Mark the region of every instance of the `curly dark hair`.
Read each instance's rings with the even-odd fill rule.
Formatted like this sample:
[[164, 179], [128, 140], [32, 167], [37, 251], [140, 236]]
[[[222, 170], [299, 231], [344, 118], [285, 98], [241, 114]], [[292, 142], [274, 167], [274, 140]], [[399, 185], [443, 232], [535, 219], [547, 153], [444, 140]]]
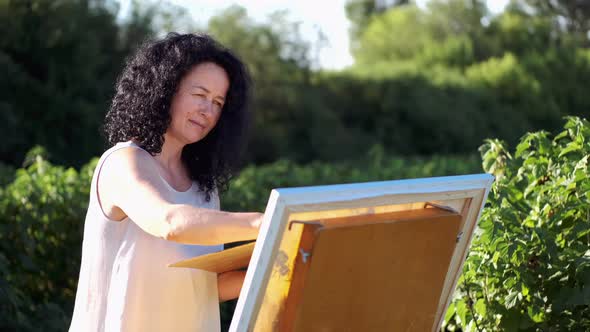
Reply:
[[250, 121], [249, 112], [250, 89], [251, 81], [246, 65], [233, 53], [206, 34], [186, 34], [170, 33], [162, 40], [150, 40], [143, 44], [133, 56], [129, 58], [116, 84], [116, 91], [109, 110], [106, 115], [103, 130], [106, 138], [111, 145], [133, 139], [140, 146], [152, 155], [160, 153], [164, 139], [164, 134], [171, 123], [170, 108], [171, 102], [181, 80], [191, 68], [201, 63], [210, 62], [217, 64], [225, 70], [229, 78], [229, 87], [218, 123], [206, 137], [195, 143], [186, 145], [182, 152], [182, 160], [189, 172], [191, 179], [197, 182], [209, 201], [212, 190], [216, 189], [220, 192], [227, 190], [229, 181], [238, 168], [241, 155], [245, 146], [245, 136]]

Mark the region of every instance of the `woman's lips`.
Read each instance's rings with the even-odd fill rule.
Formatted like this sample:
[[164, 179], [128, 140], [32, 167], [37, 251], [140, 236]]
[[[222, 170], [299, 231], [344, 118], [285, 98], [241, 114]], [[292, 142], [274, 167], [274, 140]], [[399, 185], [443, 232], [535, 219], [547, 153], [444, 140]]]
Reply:
[[192, 123], [192, 124], [197, 126], [203, 129], [205, 129], [205, 126], [193, 120], [188, 119], [190, 120], [188, 121]]

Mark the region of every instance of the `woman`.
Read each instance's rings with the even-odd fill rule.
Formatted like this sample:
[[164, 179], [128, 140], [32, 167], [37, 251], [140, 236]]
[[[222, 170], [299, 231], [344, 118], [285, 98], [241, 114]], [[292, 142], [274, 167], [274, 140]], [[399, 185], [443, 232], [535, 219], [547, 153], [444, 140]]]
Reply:
[[89, 206], [85, 222], [81, 269], [70, 331], [216, 331], [220, 329], [218, 302], [238, 297], [245, 272], [234, 271], [219, 275], [205, 271], [166, 267], [171, 262], [221, 250], [224, 243], [255, 239], [263, 216], [259, 213], [232, 213], [219, 211], [218, 191], [225, 189], [238, 160], [238, 156], [244, 141], [250, 80], [245, 67], [239, 59], [206, 35], [172, 33], [162, 40], [145, 43], [128, 62], [116, 85], [116, 92], [105, 120], [104, 130], [112, 147], [103, 154], [98, 163], [92, 180]]

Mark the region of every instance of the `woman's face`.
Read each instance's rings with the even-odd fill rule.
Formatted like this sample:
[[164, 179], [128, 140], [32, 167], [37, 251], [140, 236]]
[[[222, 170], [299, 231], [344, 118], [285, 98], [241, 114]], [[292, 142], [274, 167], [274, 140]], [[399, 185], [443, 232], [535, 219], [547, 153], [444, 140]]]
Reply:
[[176, 93], [172, 99], [170, 112], [171, 116], [171, 122], [169, 128], [167, 129], [166, 136], [172, 136], [183, 144], [190, 144], [198, 141], [204, 138], [215, 126], [219, 120], [229, 86], [229, 79], [227, 74], [223, 68], [216, 64], [211, 62], [206, 62], [194, 66], [183, 78]]

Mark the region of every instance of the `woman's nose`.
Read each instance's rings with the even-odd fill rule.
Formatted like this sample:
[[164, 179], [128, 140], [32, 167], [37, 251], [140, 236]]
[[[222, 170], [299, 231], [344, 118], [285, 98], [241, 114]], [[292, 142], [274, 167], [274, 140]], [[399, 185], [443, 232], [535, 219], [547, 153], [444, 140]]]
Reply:
[[213, 113], [214, 109], [213, 111], [214, 104], [213, 101], [207, 100], [208, 99], [203, 99], [201, 102], [199, 109], [200, 113], [205, 114], [208, 116]]

